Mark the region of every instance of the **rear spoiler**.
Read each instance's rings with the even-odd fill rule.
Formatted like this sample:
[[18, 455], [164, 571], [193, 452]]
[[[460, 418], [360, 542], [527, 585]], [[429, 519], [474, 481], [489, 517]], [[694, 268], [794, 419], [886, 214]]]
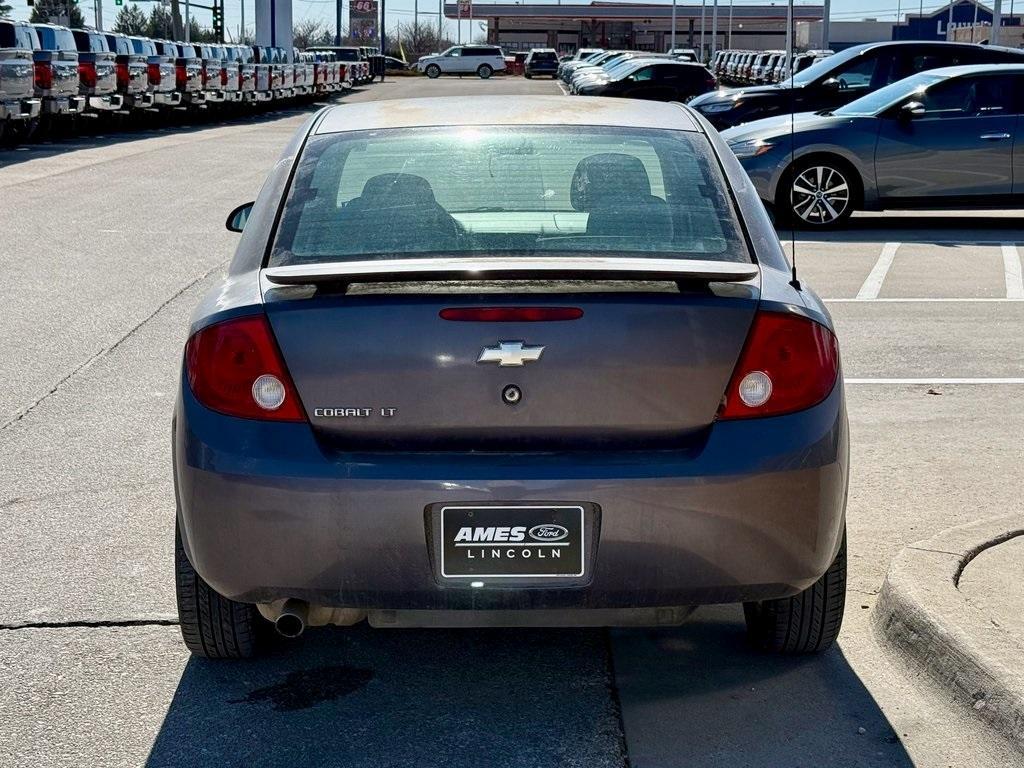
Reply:
[[364, 282], [404, 282], [420, 280], [493, 280], [510, 279], [645, 280], [743, 282], [759, 276], [757, 264], [704, 260], [643, 258], [589, 257], [523, 257], [519, 258], [448, 258], [380, 259], [271, 267], [263, 270], [263, 275], [269, 282], [280, 285], [307, 285]]

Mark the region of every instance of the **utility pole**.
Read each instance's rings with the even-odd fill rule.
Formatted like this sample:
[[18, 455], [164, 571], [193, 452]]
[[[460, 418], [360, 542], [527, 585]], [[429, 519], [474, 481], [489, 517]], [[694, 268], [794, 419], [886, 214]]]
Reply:
[[190, 0], [185, 0], [184, 34], [184, 39], [186, 43], [190, 42]]
[[823, 7], [822, 30], [822, 48], [826, 50], [830, 48], [829, 42], [830, 34], [830, 16], [831, 0], [824, 0]]
[[385, 30], [386, 12], [386, 0], [381, 0], [380, 34], [380, 54], [385, 56], [386, 44], [386, 34]]
[[677, 5], [676, 0], [673, 0], [672, 5], [671, 27], [670, 42], [670, 50], [674, 50], [676, 46], [677, 17], [676, 15]]
[[998, 45], [1000, 42], [1000, 29], [1002, 22], [1002, 11], [1001, 13], [1002, 0], [995, 0], [993, 10], [992, 31], [990, 37], [990, 45]]
[[335, 45], [340, 46], [342, 38], [342, 4], [343, 0], [336, 0], [336, 26]]
[[716, 52], [717, 48], [718, 22], [718, 0], [713, 0], [712, 27], [712, 36], [710, 56], [713, 58]]
[[240, 13], [241, 17], [240, 26], [239, 43], [244, 44], [246, 39], [245, 34], [245, 0], [240, 0]]
[[443, 4], [444, 0], [438, 0], [439, 4], [438, 23], [438, 37], [437, 39], [438, 47], [440, 50], [443, 33], [442, 29], [443, 25]]
[[95, 6], [96, 28], [97, 31], [102, 32], [103, 28], [102, 0], [95, 0]]
[[950, 41], [952, 33], [953, 17], [953, 10], [954, 4], [953, 0], [950, 0], [948, 12], [948, 16], [946, 32], [946, 39]]

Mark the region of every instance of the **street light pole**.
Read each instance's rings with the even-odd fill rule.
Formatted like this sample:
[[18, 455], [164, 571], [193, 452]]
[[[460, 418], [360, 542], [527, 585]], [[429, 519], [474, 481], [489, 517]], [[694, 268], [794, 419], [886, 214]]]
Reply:
[[731, 50], [732, 48], [733, 17], [733, 10], [734, 0], [730, 0], [729, 7], [728, 27], [727, 38], [727, 48]]
[[946, 38], [947, 40], [951, 39], [953, 19], [953, 12], [954, 4], [953, 0], [950, 0], [948, 12], [948, 16], [946, 32]]
[[713, 0], [712, 27], [712, 36], [710, 57], [713, 58], [716, 52], [717, 48], [718, 22], [718, 0]]
[[831, 0], [824, 0], [823, 6], [822, 29], [822, 48], [827, 51], [830, 47], [829, 45], [830, 31], [830, 22]]
[[995, 0], [993, 10], [992, 31], [990, 37], [990, 45], [998, 45], [1000, 41], [1000, 29], [1002, 22], [1002, 0]]
[[672, 5], [671, 25], [670, 44], [670, 50], [674, 50], [676, 46], [677, 17], [676, 15], [677, 5], [676, 0], [673, 0]]
[[786, 58], [786, 71], [792, 78], [793, 74], [792, 65], [792, 53], [793, 39], [792, 35], [793, 29], [793, 8], [794, 0], [788, 0], [787, 7], [786, 36], [786, 50], [785, 54]]
[[701, 11], [701, 21], [700, 44], [700, 52], [699, 59], [702, 64], [704, 60], [705, 38], [706, 15], [705, 17], [706, 0], [702, 0]]
[[185, 35], [184, 33], [185, 42], [190, 42], [190, 5], [189, 0], [185, 0]]

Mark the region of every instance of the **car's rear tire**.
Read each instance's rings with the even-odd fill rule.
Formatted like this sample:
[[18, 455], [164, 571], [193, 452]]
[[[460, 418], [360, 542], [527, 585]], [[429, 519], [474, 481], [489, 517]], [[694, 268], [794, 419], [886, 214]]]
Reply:
[[780, 181], [775, 203], [777, 215], [781, 223], [791, 224], [808, 229], [830, 229], [838, 227], [846, 222], [860, 201], [861, 183], [857, 173], [845, 162], [831, 156], [816, 156], [800, 160], [787, 170]]
[[525, 80], [526, 79], [532, 79], [532, 75], [528, 73], [524, 73]]
[[193, 654], [213, 659], [232, 659], [249, 658], [257, 654], [268, 638], [271, 625], [262, 618], [255, 606], [230, 600], [214, 591], [194, 569], [184, 550], [177, 522], [175, 532], [175, 574], [177, 605], [181, 633], [185, 644]]
[[493, 70], [489, 65], [483, 64], [478, 67], [477, 71], [477, 75], [482, 79], [487, 79], [491, 77]]
[[435, 79], [439, 77], [441, 73], [440, 67], [435, 64], [431, 64], [426, 67], [425, 72], [426, 76], [431, 79]]
[[809, 588], [791, 597], [743, 604], [748, 637], [753, 645], [763, 651], [791, 654], [820, 652], [830, 647], [839, 634], [844, 612], [846, 589], [846, 535], [844, 530], [841, 546], [833, 562], [823, 576]]

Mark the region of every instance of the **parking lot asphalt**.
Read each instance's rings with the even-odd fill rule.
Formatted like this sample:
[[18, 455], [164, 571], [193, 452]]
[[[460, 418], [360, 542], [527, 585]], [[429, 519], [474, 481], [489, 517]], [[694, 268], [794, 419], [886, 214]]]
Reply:
[[[852, 474], [849, 507], [850, 577], [846, 622], [837, 648], [817, 658], [792, 660], [761, 657], [744, 647], [741, 611], [732, 607], [702, 609], [683, 627], [651, 630], [443, 631], [321, 629], [256, 663], [218, 664], [189, 658], [173, 625], [173, 501], [169, 465], [169, 424], [188, 312], [230, 256], [238, 237], [222, 229], [225, 213], [254, 195], [281, 148], [309, 110], [294, 109], [231, 125], [209, 124], [0, 151], [3, 306], [0, 341], [9, 354], [0, 376], [0, 572], [6, 587], [0, 605], [0, 765], [643, 766], [1002, 766], [1018, 764], [1013, 752], [888, 652], [867, 619], [890, 559], [904, 546], [951, 526], [1019, 507], [1024, 366], [1020, 352], [1024, 297], [1020, 284], [1024, 231], [1015, 215], [889, 213], [857, 216], [848, 231], [796, 235], [797, 271], [828, 303], [839, 329], [851, 422]], [[344, 95], [344, 101], [464, 93], [557, 93], [549, 81], [398, 78]]]

